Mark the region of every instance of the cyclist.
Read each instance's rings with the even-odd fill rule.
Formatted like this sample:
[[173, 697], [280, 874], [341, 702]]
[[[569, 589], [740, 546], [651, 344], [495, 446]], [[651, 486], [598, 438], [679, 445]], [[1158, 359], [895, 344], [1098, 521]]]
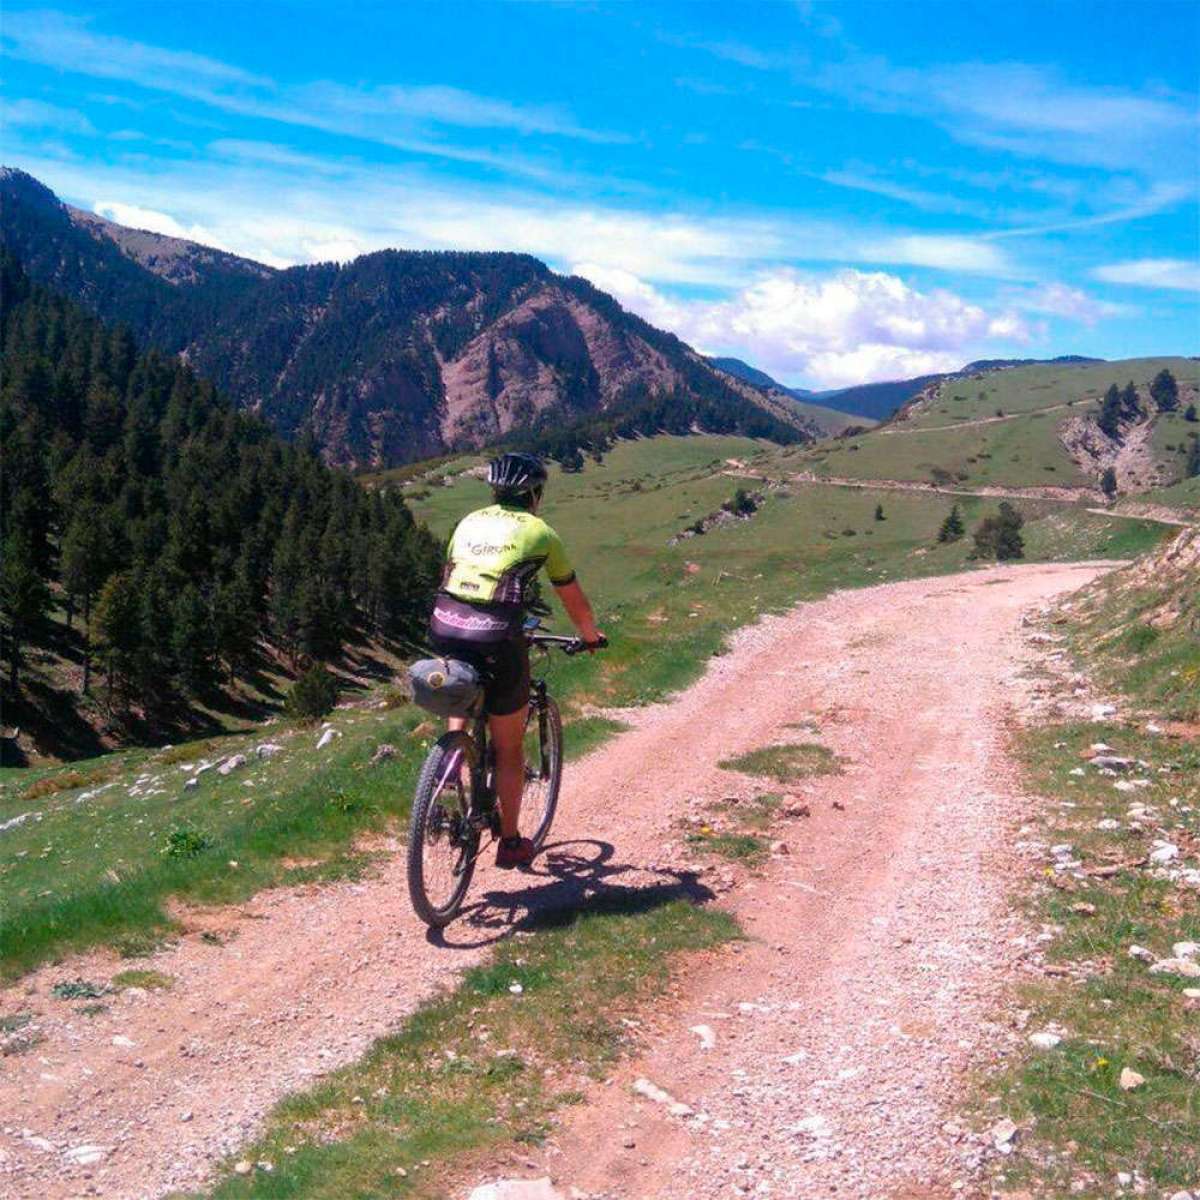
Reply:
[[[501, 835], [495, 863], [502, 869], [528, 865], [536, 854], [533, 842], [519, 834], [519, 813], [525, 779], [523, 744], [530, 687], [529, 652], [523, 629], [532, 582], [543, 567], [584, 643], [596, 647], [603, 642], [588, 600], [578, 582], [558, 535], [537, 513], [548, 473], [539, 459], [529, 454], [506, 453], [490, 462], [487, 479], [496, 503], [463, 517], [450, 539], [442, 582], [430, 620], [430, 641], [435, 653], [472, 663], [483, 677], [490, 737], [495, 753], [496, 787], [501, 813]], [[464, 718], [450, 718], [450, 729], [465, 727]]]

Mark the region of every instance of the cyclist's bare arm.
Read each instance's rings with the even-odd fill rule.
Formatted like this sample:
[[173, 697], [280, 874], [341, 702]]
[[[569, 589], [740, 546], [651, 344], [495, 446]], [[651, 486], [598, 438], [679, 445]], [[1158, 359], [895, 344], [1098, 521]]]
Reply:
[[602, 636], [596, 627], [594, 615], [590, 603], [576, 579], [562, 586], [556, 586], [555, 590], [572, 622], [585, 642], [592, 643], [600, 641]]

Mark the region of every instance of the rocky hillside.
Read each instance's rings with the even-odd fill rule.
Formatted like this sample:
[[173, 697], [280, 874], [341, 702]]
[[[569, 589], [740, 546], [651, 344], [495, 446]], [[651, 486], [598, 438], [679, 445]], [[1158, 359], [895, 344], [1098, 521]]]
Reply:
[[1076, 649], [1092, 663], [1100, 679], [1141, 703], [1148, 712], [1182, 723], [1176, 731], [1195, 738], [1200, 730], [1200, 529], [1185, 529], [1154, 552], [1094, 584], [1075, 599], [1071, 607]]
[[812, 419], [784, 397], [718, 370], [678, 339], [647, 324], [583, 280], [557, 275], [537, 259], [519, 254], [381, 251], [343, 265], [325, 264], [278, 270], [190, 242], [124, 227], [67, 206], [27, 173], [0, 170], [1, 236], [32, 278], [77, 301], [107, 321], [126, 323], [140, 341], [179, 355], [243, 406], [255, 409], [288, 438], [311, 433], [329, 461], [353, 467], [387, 466], [541, 430], [622, 428], [650, 434], [664, 427], [746, 434], [786, 442], [805, 441], [820, 432]]

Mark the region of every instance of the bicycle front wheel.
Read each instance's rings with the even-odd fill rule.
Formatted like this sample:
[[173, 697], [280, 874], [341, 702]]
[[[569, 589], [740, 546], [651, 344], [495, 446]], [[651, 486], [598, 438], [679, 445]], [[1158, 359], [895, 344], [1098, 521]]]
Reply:
[[410, 898], [417, 915], [430, 927], [443, 928], [458, 915], [474, 871], [481, 833], [471, 825], [472, 790], [478, 777], [477, 750], [474, 740], [462, 730], [445, 733], [428, 753], [419, 777], [411, 815], [407, 867]]
[[563, 745], [561, 717], [556, 702], [547, 696], [543, 702], [531, 704], [527, 718], [525, 740], [525, 784], [522, 801], [522, 823], [533, 830], [530, 836], [536, 848], [541, 848], [547, 836], [555, 815], [561, 782]]

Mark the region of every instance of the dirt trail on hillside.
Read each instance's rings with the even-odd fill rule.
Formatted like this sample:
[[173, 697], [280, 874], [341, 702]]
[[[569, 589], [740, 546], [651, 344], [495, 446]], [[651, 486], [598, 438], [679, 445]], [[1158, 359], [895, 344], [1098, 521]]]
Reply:
[[[667, 883], [701, 900], [734, 882], [725, 868], [693, 872], [676, 822], [698, 802], [762, 790], [762, 784], [717, 769], [718, 759], [779, 740], [812, 739], [789, 725], [815, 719], [823, 742], [846, 758], [846, 775], [801, 784], [813, 815], [781, 831], [792, 851], [730, 893], [755, 942], [684, 981], [684, 1001], [662, 1006], [644, 1056], [583, 1110], [548, 1148], [550, 1167], [565, 1184], [612, 1197], [726, 1197], [745, 1191], [791, 1197], [894, 1192], [908, 1179], [945, 1181], [954, 1160], [935, 1132], [1001, 972], [997, 933], [1003, 926], [1001, 832], [1015, 805], [1015, 787], [1002, 745], [1003, 715], [1026, 651], [1018, 632], [1021, 611], [1087, 582], [1102, 568], [1094, 564], [1000, 568], [841, 593], [741, 631], [700, 682], [672, 703], [635, 712], [636, 726], [568, 770], [554, 843], [530, 877], [481, 869], [472, 892], [478, 904], [441, 944], [428, 940], [408, 909], [399, 854], [369, 882], [275, 891], [231, 911], [197, 914], [190, 934], [147, 964], [176, 978], [171, 992], [117, 995], [107, 1013], [88, 1019], [48, 993], [64, 977], [103, 978], [131, 964], [100, 954], [41, 971], [0, 995], [0, 1011], [34, 1010], [46, 1041], [0, 1067], [0, 1191], [15, 1197], [149, 1197], [201, 1182], [220, 1157], [244, 1143], [273, 1101], [360, 1052], [535, 910], [581, 902], [589, 893]], [[652, 1103], [632, 1109], [629, 1079], [645, 1073], [708, 1118], [704, 1122], [664, 1118]], [[689, 1025], [712, 1025], [717, 1046], [704, 1053]], [[222, 946], [202, 940], [203, 927], [235, 935]], [[638, 1129], [623, 1139], [622, 1121], [633, 1118]]]
[[1077, 407], [1080, 401], [1062, 403], [1041, 408], [1010, 413], [1000, 416], [993, 416], [960, 421], [942, 425], [907, 428], [900, 424], [885, 425], [876, 431], [881, 435], [912, 435], [961, 429], [1006, 422], [1040, 415], [1045, 413]]

